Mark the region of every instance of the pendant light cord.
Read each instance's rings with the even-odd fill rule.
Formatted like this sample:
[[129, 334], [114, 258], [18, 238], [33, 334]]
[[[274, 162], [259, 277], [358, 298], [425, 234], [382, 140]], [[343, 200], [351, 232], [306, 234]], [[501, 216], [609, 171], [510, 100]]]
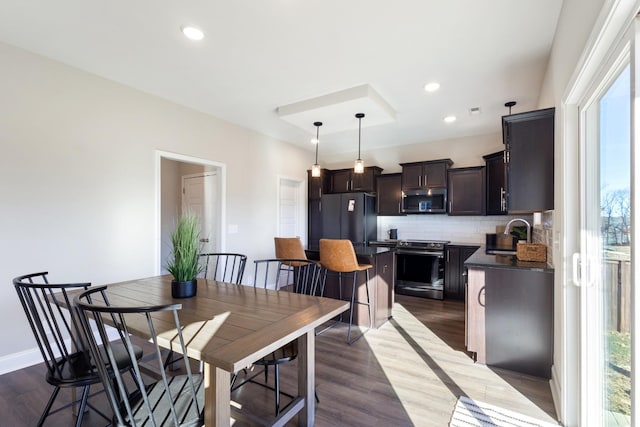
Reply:
[[324, 123], [318, 121], [313, 123], [316, 128], [316, 139], [315, 158], [315, 163], [317, 166], [318, 162], [318, 155], [319, 135], [319, 129], [323, 124]]
[[354, 116], [359, 119], [359, 128], [358, 147], [358, 160], [361, 160], [361, 121], [364, 116], [365, 118], [365, 114], [363, 113], [358, 113]]
[[358, 160], [362, 159], [361, 158], [361, 119], [363, 118], [359, 117], [359, 138], [358, 155]]
[[318, 154], [319, 136], [319, 126], [321, 125], [316, 124], [317, 131], [316, 138], [315, 157], [315, 164], [318, 164]]

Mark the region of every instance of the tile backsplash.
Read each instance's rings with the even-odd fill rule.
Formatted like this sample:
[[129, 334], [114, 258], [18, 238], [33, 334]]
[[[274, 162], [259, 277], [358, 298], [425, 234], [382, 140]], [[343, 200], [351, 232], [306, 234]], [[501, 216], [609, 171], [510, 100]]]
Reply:
[[554, 211], [547, 211], [542, 214], [541, 224], [534, 224], [532, 234], [532, 242], [545, 244], [547, 249], [547, 264], [553, 267], [553, 227]]
[[398, 239], [403, 240], [411, 239], [438, 240], [444, 240], [459, 243], [484, 244], [486, 233], [496, 233], [496, 226], [504, 225], [513, 218], [523, 218], [532, 224], [532, 215], [498, 216], [462, 216], [432, 215], [427, 214], [423, 215], [391, 216], [379, 216], [377, 220], [377, 236], [380, 241], [388, 238], [388, 230], [392, 228], [398, 229]]
[[485, 216], [459, 216], [437, 215], [377, 216], [377, 235], [379, 240], [388, 239], [388, 230], [396, 227], [399, 240], [417, 239], [422, 240], [443, 240], [458, 243], [485, 244], [485, 234], [496, 232], [496, 226], [505, 226], [512, 218], [522, 218], [532, 224], [532, 242], [545, 244], [547, 249], [547, 264], [553, 267], [553, 211], [547, 211], [541, 214], [541, 222], [534, 224], [534, 215]]

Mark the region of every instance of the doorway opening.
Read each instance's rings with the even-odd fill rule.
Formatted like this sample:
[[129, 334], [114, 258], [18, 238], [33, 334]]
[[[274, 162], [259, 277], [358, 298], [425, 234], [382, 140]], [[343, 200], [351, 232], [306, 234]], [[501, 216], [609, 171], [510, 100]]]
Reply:
[[224, 230], [226, 226], [226, 165], [217, 162], [168, 152], [156, 151], [156, 264], [155, 269], [158, 274], [166, 274], [165, 265], [171, 249], [170, 235], [182, 211], [189, 210], [197, 214], [200, 218], [203, 250], [211, 252], [223, 252], [226, 247], [226, 242]]

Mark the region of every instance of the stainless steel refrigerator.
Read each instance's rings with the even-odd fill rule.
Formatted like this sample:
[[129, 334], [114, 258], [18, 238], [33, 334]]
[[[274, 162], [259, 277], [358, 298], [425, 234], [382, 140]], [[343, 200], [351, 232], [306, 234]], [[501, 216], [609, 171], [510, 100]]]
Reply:
[[377, 215], [375, 209], [375, 196], [367, 193], [358, 192], [353, 193], [327, 194], [323, 195], [321, 200], [322, 204], [321, 219], [322, 217], [322, 237], [334, 239], [350, 239], [354, 245], [366, 245], [369, 241], [377, 240]]

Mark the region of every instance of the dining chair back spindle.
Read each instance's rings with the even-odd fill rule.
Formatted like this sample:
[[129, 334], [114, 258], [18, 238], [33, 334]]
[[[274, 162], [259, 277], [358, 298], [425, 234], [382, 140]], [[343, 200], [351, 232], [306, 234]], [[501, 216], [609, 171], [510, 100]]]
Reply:
[[[143, 369], [133, 354], [134, 345], [131, 340], [132, 334], [143, 335], [149, 339], [152, 357], [144, 363], [153, 364], [157, 368], [163, 366], [160, 340], [169, 340], [173, 349], [182, 354], [187, 352], [178, 313], [182, 304], [174, 304], [154, 306], [143, 306], [127, 304], [117, 305], [111, 304], [105, 291], [106, 287], [99, 287], [84, 292], [75, 298], [85, 332], [90, 332], [92, 322], [96, 325], [98, 334], [87, 334], [92, 356], [97, 360], [98, 371], [113, 412], [113, 425], [133, 426], [142, 425], [199, 426], [204, 425], [204, 386], [201, 375], [192, 374], [189, 358], [182, 358], [181, 375], [168, 375], [164, 369], [151, 369], [161, 377], [148, 384], [143, 381]], [[111, 376], [104, 366], [114, 363], [115, 346], [123, 346], [131, 356], [129, 360], [136, 375], [135, 390], [129, 394], [124, 377], [118, 372]], [[119, 340], [111, 341], [106, 327], [115, 321], [121, 333]], [[163, 330], [167, 330], [167, 324], [171, 324], [169, 333], [161, 336], [156, 333], [160, 323]], [[100, 351], [100, 345], [104, 346], [105, 351]]]
[[[37, 425], [41, 427], [47, 417], [71, 406], [80, 403], [77, 413], [76, 426], [81, 426], [86, 406], [107, 420], [111, 419], [90, 403], [88, 399], [91, 385], [102, 383], [96, 367], [95, 359], [91, 358], [86, 336], [69, 292], [86, 290], [90, 288], [90, 283], [51, 284], [48, 280], [48, 272], [38, 272], [17, 277], [12, 280], [46, 367], [46, 380], [54, 389], [42, 413]], [[82, 388], [81, 399], [51, 410], [61, 388]], [[122, 347], [115, 347], [113, 363], [105, 367], [110, 376], [113, 373], [109, 366], [117, 366], [119, 370], [125, 371], [132, 368]], [[142, 349], [138, 345], [132, 350], [136, 358], [142, 357]]]
[[242, 280], [246, 264], [247, 259], [246, 255], [234, 253], [204, 253], [200, 255], [204, 267], [203, 272], [206, 279], [235, 284], [240, 284]]

